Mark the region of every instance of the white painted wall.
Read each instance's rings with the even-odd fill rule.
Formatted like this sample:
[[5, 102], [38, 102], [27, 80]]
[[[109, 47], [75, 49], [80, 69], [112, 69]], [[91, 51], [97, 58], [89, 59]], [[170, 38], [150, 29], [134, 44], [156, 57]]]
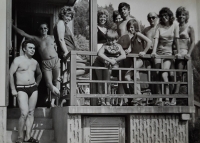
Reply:
[[5, 82], [6, 84], [6, 76], [8, 71], [6, 71], [6, 0], [1, 0], [0, 9], [0, 32], [1, 30], [0, 35], [0, 106], [5, 106], [5, 93], [6, 93], [5, 91], [6, 87]]

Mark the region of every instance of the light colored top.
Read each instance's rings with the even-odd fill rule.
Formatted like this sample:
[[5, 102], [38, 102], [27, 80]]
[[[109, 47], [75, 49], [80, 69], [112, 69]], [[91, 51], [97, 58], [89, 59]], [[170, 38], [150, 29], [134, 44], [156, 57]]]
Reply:
[[179, 30], [179, 34], [180, 38], [179, 41], [180, 49], [184, 49], [188, 50], [190, 46], [190, 37], [188, 31], [189, 25], [185, 25], [187, 26], [184, 28], [180, 28]]
[[179, 38], [179, 28], [177, 24], [173, 23], [170, 27], [166, 27], [160, 24], [158, 24], [158, 28], [155, 35], [155, 38], [158, 38], [158, 45], [156, 53], [159, 55], [172, 54], [172, 47], [174, 39], [175, 38]]

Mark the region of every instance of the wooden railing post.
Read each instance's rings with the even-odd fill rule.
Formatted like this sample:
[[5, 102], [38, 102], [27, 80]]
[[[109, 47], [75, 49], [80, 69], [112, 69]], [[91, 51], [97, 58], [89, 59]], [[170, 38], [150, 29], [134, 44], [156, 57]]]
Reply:
[[193, 83], [193, 77], [192, 62], [190, 58], [187, 63], [188, 76], [187, 74], [188, 78], [187, 76], [188, 80], [188, 97], [189, 95], [188, 100], [188, 106], [194, 106], [194, 98]]
[[76, 84], [76, 66], [77, 68], [76, 59], [76, 53], [75, 51], [71, 51], [70, 60], [70, 106], [74, 106], [77, 105], [76, 92], [77, 85]]

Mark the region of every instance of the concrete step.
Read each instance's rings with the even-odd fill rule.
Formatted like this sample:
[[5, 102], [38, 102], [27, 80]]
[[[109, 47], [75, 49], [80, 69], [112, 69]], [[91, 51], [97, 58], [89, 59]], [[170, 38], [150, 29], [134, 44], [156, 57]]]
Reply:
[[[40, 141], [40, 143], [55, 143], [54, 138], [54, 130], [32, 130], [31, 136]], [[14, 130], [8, 130], [7, 133], [7, 143], [12, 143], [16, 141], [18, 136], [18, 131]]]
[[[35, 109], [35, 113], [34, 114], [35, 118], [51, 118], [51, 109], [47, 108], [43, 108], [39, 107]], [[11, 108], [7, 110], [7, 119], [18, 118], [20, 117], [20, 109], [18, 108]]]
[[[35, 118], [34, 121], [33, 125], [33, 129], [52, 129], [53, 127], [52, 123], [53, 125], [52, 119], [48, 118]], [[7, 119], [7, 130], [17, 130], [18, 128], [18, 123], [19, 119]]]

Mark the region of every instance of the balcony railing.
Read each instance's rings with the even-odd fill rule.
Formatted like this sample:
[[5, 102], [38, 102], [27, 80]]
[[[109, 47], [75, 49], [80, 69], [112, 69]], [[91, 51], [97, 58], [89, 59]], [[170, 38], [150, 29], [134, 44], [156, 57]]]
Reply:
[[[81, 51], [71, 51], [67, 57], [67, 62], [62, 62], [61, 73], [63, 81], [61, 83], [61, 99], [68, 99], [68, 106], [80, 106], [82, 105], [79, 101], [89, 98], [91, 105], [93, 100], [91, 99], [104, 98], [159, 98], [176, 98], [187, 99], [187, 104], [183, 106], [194, 106], [193, 80], [193, 76], [191, 59], [187, 60], [187, 69], [179, 70], [181, 69], [160, 69], [150, 68], [152, 69], [144, 68], [135, 68], [136, 59], [140, 56], [134, 54], [130, 54], [126, 57], [132, 57], [134, 62], [134, 68], [122, 68], [124, 67], [116, 68], [111, 69], [113, 70], [117, 70], [119, 74], [117, 80], [96, 80], [92, 79], [92, 75], [95, 69], [101, 69], [105, 70], [108, 68], [102, 67], [94, 67], [91, 62], [86, 60], [82, 61], [77, 61], [87, 63], [85, 67], [77, 67], [76, 55], [83, 55], [89, 57], [89, 59], [97, 57], [97, 52]], [[136, 94], [136, 84], [145, 84], [154, 85], [158, 84], [162, 86], [161, 87], [162, 94], [153, 94], [149, 95], [141, 94]], [[134, 94], [116, 94], [116, 92], [112, 93], [107, 92], [110, 84], [134, 84]], [[121, 74], [123, 70], [127, 71], [128, 70], [132, 70], [135, 76], [137, 71], [142, 72], [146, 72], [148, 76], [148, 81], [136, 81], [138, 80], [128, 81], [122, 80], [122, 74]], [[100, 94], [92, 92], [91, 94], [82, 93], [78, 91], [78, 86], [88, 86], [92, 91], [92, 83], [103, 83], [105, 88], [105, 94]], [[178, 84], [187, 86], [187, 93], [183, 94], [170, 94], [168, 95], [164, 94], [164, 84], [172, 85], [176, 85]], [[169, 82], [157, 81], [153, 81], [151, 77], [151, 73], [160, 71], [161, 72], [165, 71], [174, 73], [174, 80]], [[76, 69], [88, 69], [89, 71], [87, 78], [78, 78], [76, 75]], [[178, 71], [186, 74], [187, 80], [185, 81], [177, 81], [176, 75]], [[175, 56], [157, 56], [156, 58], [162, 59], [161, 66], [162, 67], [164, 58], [165, 59], [177, 60]], [[142, 58], [147, 59], [151, 59], [150, 55], [146, 55]]]

